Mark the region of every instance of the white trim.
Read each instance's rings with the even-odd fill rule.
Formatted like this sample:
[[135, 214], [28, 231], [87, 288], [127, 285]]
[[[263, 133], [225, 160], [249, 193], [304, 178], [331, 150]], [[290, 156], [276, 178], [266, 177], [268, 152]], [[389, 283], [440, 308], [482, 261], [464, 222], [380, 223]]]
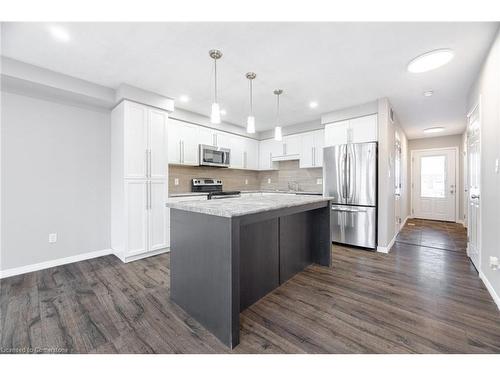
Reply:
[[394, 244], [397, 236], [399, 233], [400, 232], [396, 233], [392, 239], [389, 243], [387, 247], [377, 246], [377, 252], [384, 253], [389, 253], [390, 250]]
[[410, 218], [410, 215], [407, 215], [405, 219], [403, 221], [400, 226], [399, 231], [401, 231], [406, 224], [408, 219]]
[[22, 274], [41, 270], [53, 267], [63, 265], [80, 261], [99, 257], [107, 255], [113, 254], [111, 249], [105, 249], [97, 251], [79, 254], [78, 255], [62, 258], [52, 260], [33, 264], [19, 267], [2, 270], [0, 272], [0, 279], [13, 276]]
[[479, 271], [479, 276], [480, 278], [483, 282], [486, 287], [492, 298], [496, 304], [499, 310], [500, 310], [500, 297], [496, 292], [491, 284], [482, 271]]
[[458, 222], [459, 212], [459, 194], [457, 194], [459, 184], [456, 182], [459, 181], [460, 172], [459, 163], [460, 163], [459, 156], [459, 146], [452, 146], [450, 147], [437, 148], [421, 149], [411, 150], [410, 155], [410, 211], [411, 217], [414, 217], [414, 178], [413, 174], [414, 166], [414, 153], [418, 152], [427, 151], [432, 151], [430, 152], [439, 151], [454, 150], [455, 152], [455, 209], [455, 217], [454, 222]]
[[148, 251], [137, 254], [131, 256], [123, 255], [123, 253], [115, 252], [114, 255], [118, 257], [123, 263], [127, 263], [138, 260], [148, 257], [170, 252], [170, 248], [166, 248], [159, 249], [152, 251]]

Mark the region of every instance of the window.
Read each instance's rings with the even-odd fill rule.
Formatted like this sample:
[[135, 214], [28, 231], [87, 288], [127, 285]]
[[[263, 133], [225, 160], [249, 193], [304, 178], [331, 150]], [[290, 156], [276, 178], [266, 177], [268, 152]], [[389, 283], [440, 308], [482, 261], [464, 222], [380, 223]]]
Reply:
[[446, 162], [446, 156], [442, 155], [440, 156], [429, 156], [421, 157], [421, 183], [420, 196], [423, 198], [445, 198], [445, 186], [446, 172], [445, 168]]

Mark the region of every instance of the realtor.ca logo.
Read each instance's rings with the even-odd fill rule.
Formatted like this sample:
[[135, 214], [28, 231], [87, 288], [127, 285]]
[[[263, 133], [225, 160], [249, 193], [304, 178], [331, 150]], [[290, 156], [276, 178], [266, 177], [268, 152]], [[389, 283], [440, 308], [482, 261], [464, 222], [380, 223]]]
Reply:
[[59, 354], [68, 353], [68, 349], [59, 347], [0, 347], [0, 353], [5, 354], [37, 354], [41, 353], [54, 354]]

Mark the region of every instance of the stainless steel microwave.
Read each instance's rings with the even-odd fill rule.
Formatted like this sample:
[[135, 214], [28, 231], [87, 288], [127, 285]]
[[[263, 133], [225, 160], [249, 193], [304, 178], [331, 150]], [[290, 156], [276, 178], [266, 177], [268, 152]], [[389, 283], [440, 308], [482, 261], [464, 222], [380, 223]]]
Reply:
[[199, 147], [199, 165], [202, 166], [225, 167], [230, 167], [230, 149], [200, 144]]

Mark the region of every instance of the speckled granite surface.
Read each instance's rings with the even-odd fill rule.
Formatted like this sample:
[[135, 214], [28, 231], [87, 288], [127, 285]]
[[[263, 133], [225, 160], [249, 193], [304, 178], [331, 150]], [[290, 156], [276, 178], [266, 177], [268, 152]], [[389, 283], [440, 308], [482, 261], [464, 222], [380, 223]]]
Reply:
[[320, 196], [299, 195], [287, 194], [257, 194], [245, 195], [239, 198], [233, 198], [210, 200], [192, 201], [169, 202], [165, 205], [170, 208], [224, 217], [233, 217], [286, 208], [330, 200], [331, 198]]

